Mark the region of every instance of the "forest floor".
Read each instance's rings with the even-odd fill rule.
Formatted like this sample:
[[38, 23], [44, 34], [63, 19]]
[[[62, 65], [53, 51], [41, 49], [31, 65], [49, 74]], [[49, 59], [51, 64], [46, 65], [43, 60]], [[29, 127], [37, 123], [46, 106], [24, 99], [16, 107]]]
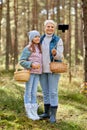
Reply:
[[[87, 97], [83, 94], [80, 93], [80, 86], [82, 82], [82, 78], [83, 79], [80, 73], [72, 77], [72, 81], [73, 82], [69, 83], [69, 78], [68, 74], [63, 74], [61, 77], [59, 84], [59, 107], [57, 113], [57, 122], [54, 124], [52, 124], [48, 121], [50, 120], [44, 120], [32, 121], [32, 120], [27, 118], [25, 111], [23, 102], [24, 88], [24, 84], [22, 83], [15, 82], [13, 78], [13, 72], [9, 72], [1, 71], [0, 74], [0, 130], [87, 130]], [[37, 96], [38, 98], [39, 108], [38, 112], [39, 114], [43, 112], [43, 100], [42, 91], [40, 85], [38, 85], [38, 91]]]

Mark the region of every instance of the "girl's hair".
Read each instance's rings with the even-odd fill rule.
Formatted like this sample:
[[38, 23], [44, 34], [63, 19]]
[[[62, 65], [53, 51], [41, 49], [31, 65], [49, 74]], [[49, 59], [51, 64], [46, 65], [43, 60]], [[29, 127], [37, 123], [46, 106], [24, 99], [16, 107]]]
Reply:
[[[32, 52], [36, 52], [35, 47], [34, 45], [36, 44], [32, 41], [32, 43], [29, 48]], [[41, 46], [39, 42], [37, 45], [40, 52], [41, 53], [42, 53], [41, 48]]]

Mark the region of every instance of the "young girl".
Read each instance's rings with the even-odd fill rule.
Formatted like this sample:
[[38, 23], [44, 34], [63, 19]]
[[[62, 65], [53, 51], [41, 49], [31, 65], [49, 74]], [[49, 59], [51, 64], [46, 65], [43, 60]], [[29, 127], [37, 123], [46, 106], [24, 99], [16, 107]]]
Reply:
[[32, 119], [33, 120], [38, 120], [40, 119], [37, 113], [38, 106], [37, 101], [37, 89], [39, 78], [39, 76], [42, 72], [42, 57], [40, 43], [40, 33], [38, 31], [34, 30], [32, 31], [31, 31], [28, 33], [29, 37], [29, 45], [28, 45], [23, 49], [20, 59], [21, 63], [20, 63], [24, 68], [29, 69], [31, 74], [30, 77], [29, 81], [27, 82], [26, 83], [24, 98], [24, 104], [25, 108], [28, 118]]

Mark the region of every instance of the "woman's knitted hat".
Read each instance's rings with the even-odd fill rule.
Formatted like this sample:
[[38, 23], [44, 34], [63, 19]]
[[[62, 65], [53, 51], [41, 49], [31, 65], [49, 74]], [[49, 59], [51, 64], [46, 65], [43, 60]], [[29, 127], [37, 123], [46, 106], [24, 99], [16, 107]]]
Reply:
[[32, 43], [32, 41], [36, 36], [40, 36], [40, 34], [37, 30], [33, 30], [29, 32], [28, 33], [30, 43], [31, 41]]

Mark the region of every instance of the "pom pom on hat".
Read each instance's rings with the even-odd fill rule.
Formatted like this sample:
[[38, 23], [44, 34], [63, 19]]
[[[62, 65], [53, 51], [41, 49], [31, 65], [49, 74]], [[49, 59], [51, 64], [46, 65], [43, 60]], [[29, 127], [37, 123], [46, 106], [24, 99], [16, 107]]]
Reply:
[[33, 30], [29, 32], [28, 33], [28, 34], [30, 42], [32, 42], [32, 41], [36, 36], [40, 36], [40, 34], [37, 30]]

